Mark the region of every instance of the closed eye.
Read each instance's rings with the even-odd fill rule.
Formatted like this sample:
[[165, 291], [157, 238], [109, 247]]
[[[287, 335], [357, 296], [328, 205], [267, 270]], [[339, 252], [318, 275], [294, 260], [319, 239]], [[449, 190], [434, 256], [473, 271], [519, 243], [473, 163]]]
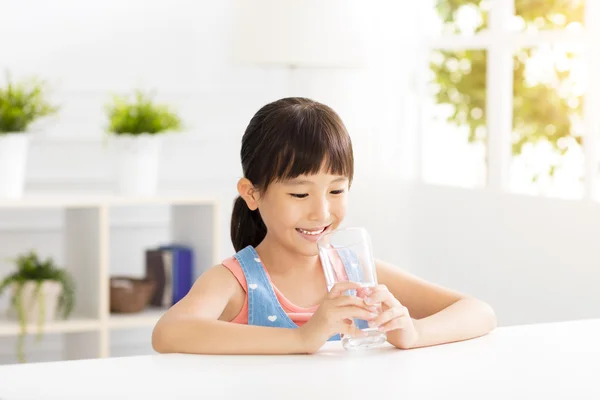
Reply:
[[[289, 193], [290, 196], [301, 199], [308, 197], [308, 194], [306, 193]], [[330, 192], [330, 193], [334, 195], [338, 195], [344, 193], [345, 191], [345, 189], [341, 189], [339, 190], [334, 190]]]

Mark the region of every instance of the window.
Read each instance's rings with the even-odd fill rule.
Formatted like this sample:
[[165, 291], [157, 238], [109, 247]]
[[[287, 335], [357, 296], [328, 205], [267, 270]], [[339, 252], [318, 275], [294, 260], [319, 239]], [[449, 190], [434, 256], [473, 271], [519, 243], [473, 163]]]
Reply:
[[470, 187], [484, 187], [517, 193], [567, 198], [590, 197], [600, 193], [595, 182], [598, 175], [598, 135], [600, 131], [600, 79], [587, 72], [600, 70], [600, 24], [585, 24], [584, 20], [600, 20], [600, 2], [577, 0], [542, 1], [538, 0], [428, 0], [423, 3], [427, 23], [424, 27], [427, 47], [426, 64], [418, 79], [421, 84], [421, 178], [428, 183]]
[[421, 137], [424, 151], [422, 170], [423, 179], [428, 183], [466, 187], [484, 187], [486, 182], [486, 151], [485, 142], [487, 137], [486, 114], [486, 76], [487, 54], [486, 50], [474, 49], [476, 50], [432, 50], [430, 57], [427, 95], [422, 106], [427, 117]]
[[534, 33], [546, 30], [582, 30], [584, 21], [585, 0], [514, 0], [514, 12], [515, 16], [512, 20], [514, 28], [520, 31]]
[[[476, 0], [458, 1], [438, 1], [430, 4], [425, 20], [428, 21], [425, 34], [437, 38], [458, 37], [455, 43], [436, 43], [428, 49], [427, 62], [422, 79], [427, 83], [423, 91], [421, 143], [422, 151], [422, 179], [427, 183], [475, 188], [481, 188], [486, 185], [487, 177], [486, 159], [487, 121], [486, 105], [487, 87], [487, 49], [471, 44], [472, 40], [481, 32], [487, 29], [489, 1]], [[468, 38], [464, 43], [460, 38]]]
[[512, 159], [510, 164], [509, 187], [511, 191], [518, 193], [568, 198], [582, 198], [584, 188], [584, 155], [582, 146], [583, 134], [582, 106], [583, 98], [587, 85], [582, 45], [557, 43], [517, 49], [514, 54], [513, 122], [511, 142], [512, 148]]

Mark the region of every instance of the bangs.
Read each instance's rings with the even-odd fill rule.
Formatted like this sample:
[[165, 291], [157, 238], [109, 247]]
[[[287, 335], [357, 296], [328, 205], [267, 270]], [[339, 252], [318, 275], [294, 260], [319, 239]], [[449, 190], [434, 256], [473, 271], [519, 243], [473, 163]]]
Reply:
[[347, 177], [351, 183], [353, 176], [354, 168], [352, 144], [345, 127], [337, 115], [323, 105], [322, 108], [307, 107], [301, 111], [302, 118], [288, 118], [285, 124], [280, 125], [280, 131], [273, 143], [276, 147], [276, 155], [269, 171], [266, 184], [273, 182], [290, 180], [302, 175], [312, 175], [324, 172], [334, 175], [339, 175]]

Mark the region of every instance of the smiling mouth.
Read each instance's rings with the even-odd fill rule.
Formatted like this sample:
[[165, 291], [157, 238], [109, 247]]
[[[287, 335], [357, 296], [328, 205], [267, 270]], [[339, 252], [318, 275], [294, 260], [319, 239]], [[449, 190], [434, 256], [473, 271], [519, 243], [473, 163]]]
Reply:
[[300, 228], [296, 228], [296, 230], [300, 233], [307, 235], [313, 236], [317, 236], [323, 233], [330, 225], [328, 225], [328, 226], [314, 230], [305, 230]]

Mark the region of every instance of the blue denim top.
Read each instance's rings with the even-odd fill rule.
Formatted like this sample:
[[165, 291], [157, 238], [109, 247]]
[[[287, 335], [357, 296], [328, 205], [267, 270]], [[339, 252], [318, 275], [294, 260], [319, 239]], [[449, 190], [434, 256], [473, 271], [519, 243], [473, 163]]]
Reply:
[[[254, 325], [270, 327], [291, 328], [296, 328], [298, 327], [289, 317], [279, 302], [273, 288], [260, 259], [253, 246], [248, 246], [235, 254], [235, 257], [239, 263], [246, 278], [248, 290], [248, 325]], [[359, 266], [357, 257], [352, 253], [345, 249], [337, 250], [343, 264], [347, 275], [350, 281], [362, 282], [362, 270]], [[360, 320], [354, 320], [359, 328], [364, 329], [367, 325], [366, 321]], [[341, 339], [339, 334], [328, 339], [332, 341]], [[352, 295], [356, 295], [355, 291], [348, 291], [347, 294]]]

